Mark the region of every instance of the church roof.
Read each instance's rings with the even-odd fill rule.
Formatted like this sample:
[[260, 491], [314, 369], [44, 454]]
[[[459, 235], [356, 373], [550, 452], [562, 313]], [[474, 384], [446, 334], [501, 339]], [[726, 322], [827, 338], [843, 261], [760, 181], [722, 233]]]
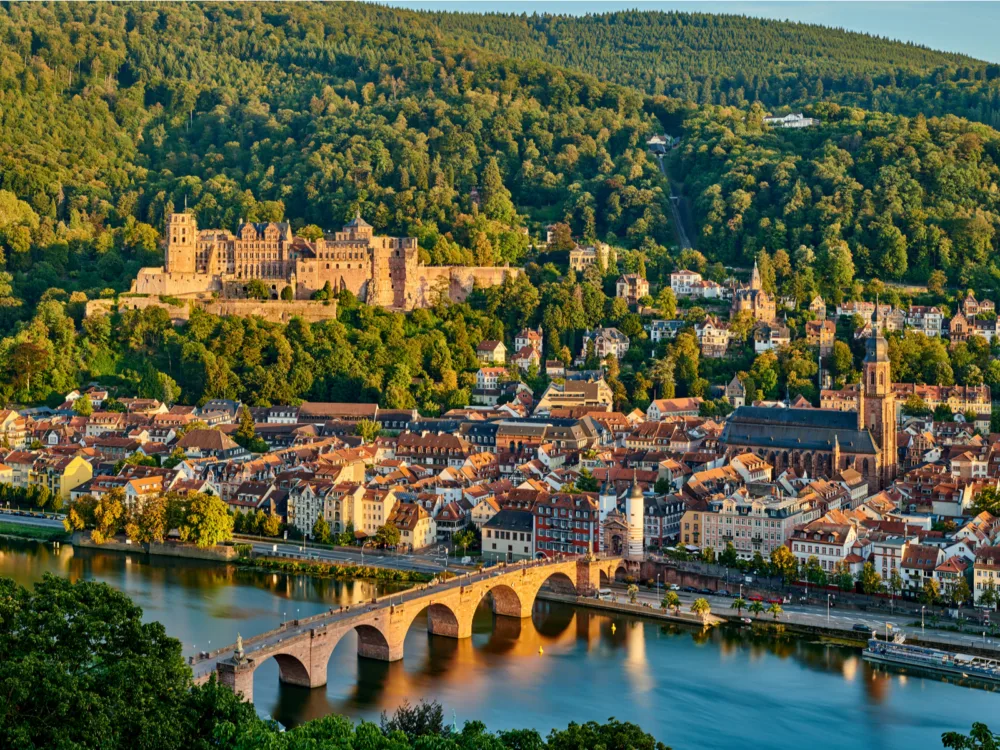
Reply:
[[876, 455], [877, 449], [869, 430], [857, 430], [857, 412], [820, 409], [796, 409], [744, 406], [736, 409], [727, 421], [719, 442], [729, 445], [742, 445], [783, 450], [809, 450], [832, 451], [835, 442], [839, 442], [840, 450], [847, 453]]

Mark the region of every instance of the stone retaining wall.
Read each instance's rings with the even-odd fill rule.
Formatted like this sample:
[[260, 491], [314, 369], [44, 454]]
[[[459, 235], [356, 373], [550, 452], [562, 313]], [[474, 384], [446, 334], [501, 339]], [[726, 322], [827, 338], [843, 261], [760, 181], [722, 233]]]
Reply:
[[[212, 315], [221, 316], [259, 317], [270, 322], [287, 323], [294, 317], [302, 317], [308, 324], [336, 318], [337, 312], [337, 300], [326, 301], [306, 300], [287, 301], [279, 300], [225, 299], [201, 296], [170, 297], [170, 303], [156, 295], [150, 296], [120, 296], [117, 306], [120, 310], [134, 309], [139, 310], [155, 307], [165, 309], [175, 325], [189, 320], [192, 308], [199, 308]], [[114, 300], [90, 300], [86, 307], [86, 315], [109, 314], [115, 307]]]
[[110, 540], [101, 545], [92, 541], [90, 532], [73, 532], [71, 543], [77, 547], [120, 552], [147, 554], [159, 556], [227, 562], [236, 559], [237, 555], [234, 546], [219, 545], [209, 548], [200, 548], [192, 544], [173, 542], [141, 544], [135, 543], [129, 543], [119, 540]]

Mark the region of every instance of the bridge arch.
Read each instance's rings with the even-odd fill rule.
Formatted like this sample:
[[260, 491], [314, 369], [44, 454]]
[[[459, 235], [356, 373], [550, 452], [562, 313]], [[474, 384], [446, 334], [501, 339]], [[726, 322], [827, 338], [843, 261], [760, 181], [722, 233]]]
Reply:
[[567, 572], [559, 570], [554, 572], [542, 581], [539, 589], [546, 586], [556, 592], [562, 594], [576, 596], [577, 592], [577, 587], [576, 583]]
[[530, 616], [534, 597], [532, 596], [530, 601], [525, 602], [520, 594], [508, 583], [498, 582], [490, 586], [485, 587], [482, 591], [482, 599], [488, 594], [492, 595], [493, 601], [494, 614], [521, 618]]
[[358, 642], [357, 647], [358, 655], [365, 658], [370, 658], [385, 661], [394, 661], [402, 658], [402, 643], [390, 645], [389, 641], [380, 629], [370, 624], [358, 624], [353, 628], [357, 634]]
[[302, 662], [298, 657], [288, 653], [276, 653], [269, 656], [277, 663], [279, 672], [279, 680], [284, 683], [307, 687], [311, 687], [310, 671], [307, 665]]
[[455, 609], [451, 604], [443, 602], [433, 602], [428, 605], [413, 609], [401, 630], [404, 636], [420, 616], [426, 614], [428, 633], [453, 638], [463, 638], [471, 636], [472, 615]]

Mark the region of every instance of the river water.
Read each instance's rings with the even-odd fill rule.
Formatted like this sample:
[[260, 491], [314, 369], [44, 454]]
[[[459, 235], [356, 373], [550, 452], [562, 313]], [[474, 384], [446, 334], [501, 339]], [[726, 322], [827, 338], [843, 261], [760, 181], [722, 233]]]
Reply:
[[[534, 727], [543, 732], [576, 721], [616, 719], [634, 721], [676, 750], [699, 748], [868, 748], [883, 750], [940, 747], [940, 734], [950, 730], [967, 731], [975, 720], [998, 725], [999, 694], [933, 679], [873, 670], [856, 649], [819, 644], [798, 637], [766, 638], [733, 629], [716, 629], [707, 634], [540, 600], [530, 621], [494, 617], [484, 605], [475, 617], [473, 638], [460, 641], [428, 635], [423, 618], [418, 618], [406, 639], [404, 660], [391, 664], [357, 658], [355, 636], [346, 636], [332, 653], [328, 687], [311, 690], [280, 684], [274, 660], [263, 663], [255, 673], [254, 692], [258, 711], [289, 725], [333, 712], [373, 720], [406, 700], [435, 699], [457, 723], [479, 718], [491, 728]], [[234, 641], [238, 631], [246, 637], [279, 624], [283, 618], [303, 617], [389, 590], [366, 582], [337, 582], [235, 570], [232, 566], [121, 554], [0, 540], [0, 573], [28, 586], [45, 573], [104, 581], [132, 597], [148, 619], [163, 621], [168, 632], [181, 640], [186, 654]]]

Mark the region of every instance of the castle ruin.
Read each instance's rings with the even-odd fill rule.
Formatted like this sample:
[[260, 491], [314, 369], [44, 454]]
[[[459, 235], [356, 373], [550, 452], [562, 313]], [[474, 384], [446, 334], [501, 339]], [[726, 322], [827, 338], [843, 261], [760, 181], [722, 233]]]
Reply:
[[250, 280], [261, 280], [275, 301], [288, 286], [295, 300], [309, 300], [329, 283], [333, 293], [348, 290], [368, 304], [399, 310], [430, 306], [441, 292], [453, 301], [463, 302], [476, 284], [485, 287], [501, 284], [506, 277], [521, 273], [520, 269], [500, 267], [429, 266], [420, 263], [417, 238], [374, 236], [373, 227], [358, 215], [340, 230], [312, 240], [294, 235], [288, 222], [241, 222], [235, 233], [218, 229], [198, 229], [194, 214], [174, 213], [166, 221], [165, 266], [141, 269], [131, 288], [133, 294], [199, 299], [209, 296], [231, 299], [245, 298]]

